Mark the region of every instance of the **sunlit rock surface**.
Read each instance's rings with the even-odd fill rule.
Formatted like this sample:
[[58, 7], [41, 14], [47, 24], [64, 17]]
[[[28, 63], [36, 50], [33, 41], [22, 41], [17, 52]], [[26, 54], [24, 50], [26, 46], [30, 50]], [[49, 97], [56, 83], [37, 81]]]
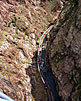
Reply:
[[[37, 70], [35, 58], [35, 51], [37, 50], [37, 46], [36, 44], [37, 40], [39, 43], [39, 39], [41, 35], [41, 32], [44, 32], [52, 21], [58, 17], [59, 11], [60, 13], [62, 6], [60, 1], [59, 5], [57, 1], [45, 0], [47, 1], [43, 2], [45, 1], [35, 0], [1, 0], [0, 3], [0, 91], [6, 94], [16, 101], [47, 101], [47, 94], [44, 88], [44, 86], [40, 78], [40, 76]], [[35, 64], [33, 65], [30, 64]]]

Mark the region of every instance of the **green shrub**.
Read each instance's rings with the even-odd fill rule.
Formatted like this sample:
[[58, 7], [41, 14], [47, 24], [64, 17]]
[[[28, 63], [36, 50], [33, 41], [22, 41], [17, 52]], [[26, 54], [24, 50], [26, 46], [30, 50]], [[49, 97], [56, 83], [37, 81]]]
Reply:
[[18, 29], [16, 27], [16, 34], [18, 34]]
[[16, 25], [17, 24], [13, 23], [13, 26], [16, 27]]
[[17, 20], [16, 15], [15, 17], [15, 13], [13, 16], [15, 21]]
[[25, 32], [25, 35], [29, 36], [29, 33], [27, 32]]

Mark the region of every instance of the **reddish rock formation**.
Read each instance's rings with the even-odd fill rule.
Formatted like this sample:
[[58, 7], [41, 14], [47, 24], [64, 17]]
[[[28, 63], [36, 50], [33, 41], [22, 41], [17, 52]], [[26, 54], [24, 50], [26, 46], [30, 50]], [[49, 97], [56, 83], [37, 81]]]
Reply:
[[[47, 101], [47, 95], [43, 85], [41, 81], [40, 76], [35, 65], [32, 66], [33, 62], [35, 63], [34, 56], [34, 54], [37, 48], [36, 43], [36, 41], [39, 41], [40, 35], [40, 33], [45, 31], [46, 30], [49, 23], [58, 16], [59, 12], [56, 12], [54, 15], [52, 11], [53, 7], [51, 9], [51, 7], [47, 9], [46, 7], [48, 6], [53, 2], [52, 6], [53, 5], [56, 3], [53, 1], [47, 3], [43, 9], [41, 6], [35, 6], [38, 5], [40, 2], [40, 0], [1, 0], [0, 3], [0, 91], [1, 91], [6, 94], [12, 98], [16, 101], [28, 101], [32, 99], [34, 101], [34, 100], [39, 101]], [[50, 9], [50, 12], [46, 11]], [[56, 6], [57, 4], [55, 5]]]
[[[49, 43], [47, 51], [47, 55], [49, 56], [49, 62], [51, 66], [51, 68], [56, 79], [57, 86], [60, 97], [61, 95], [62, 101], [80, 101], [81, 99], [81, 23], [80, 18], [81, 20], [81, 13], [80, 15], [81, 9], [81, 1], [79, 0], [70, 0], [65, 6], [61, 12], [58, 18], [54, 23], [54, 26], [56, 26], [56, 28], [53, 28], [50, 33], [51, 34], [50, 36]], [[58, 27], [59, 29], [56, 31], [55, 31]]]

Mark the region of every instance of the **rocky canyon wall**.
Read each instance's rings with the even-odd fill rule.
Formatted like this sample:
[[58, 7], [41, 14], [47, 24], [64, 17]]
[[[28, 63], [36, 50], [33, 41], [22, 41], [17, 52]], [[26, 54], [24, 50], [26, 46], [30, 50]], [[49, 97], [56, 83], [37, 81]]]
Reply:
[[[12, 98], [16, 101], [47, 101], [47, 94], [45, 90], [36, 66], [36, 63], [35, 58], [36, 60], [35, 52], [37, 51], [37, 47], [36, 42], [40, 42], [39, 41], [41, 35], [41, 32], [44, 32], [47, 28], [50, 23], [58, 17], [60, 11], [63, 6], [63, 3], [59, 0], [35, 0], [0, 0], [0, 91], [6, 94]], [[65, 2], [65, 0], [62, 1]]]
[[48, 21], [46, 15], [47, 17], [47, 12], [40, 7], [37, 7], [32, 5], [26, 0], [26, 2], [23, 1], [25, 0], [1, 0], [0, 3], [0, 91], [6, 94], [10, 97], [16, 101], [28, 101], [32, 99], [32, 101], [39, 101], [37, 100], [44, 101], [42, 100], [47, 101], [47, 95], [42, 82], [40, 78], [40, 76], [37, 70], [35, 61], [33, 60], [35, 53], [35, 52], [37, 49], [36, 42], [39, 38], [40, 34], [40, 32], [45, 30], [46, 29], [49, 22]]
[[69, 1], [62, 10], [57, 20], [54, 21], [54, 27], [51, 31], [50, 33], [50, 37], [47, 48], [47, 62], [49, 59], [49, 63], [51, 66], [51, 68], [53, 72], [55, 78], [56, 84], [57, 82], [57, 87], [59, 94], [60, 97], [62, 101], [81, 101], [81, 1], [79, 0], [69, 0]]

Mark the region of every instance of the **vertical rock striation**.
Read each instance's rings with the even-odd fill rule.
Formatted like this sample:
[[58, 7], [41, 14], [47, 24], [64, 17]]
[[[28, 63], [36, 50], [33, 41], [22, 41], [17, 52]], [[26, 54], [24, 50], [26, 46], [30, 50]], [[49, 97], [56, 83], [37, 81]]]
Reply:
[[54, 21], [54, 26], [56, 27], [52, 29], [50, 33], [51, 34], [50, 37], [49, 42], [47, 48], [47, 54], [51, 68], [55, 77], [59, 94], [60, 98], [61, 96], [62, 101], [81, 101], [81, 1], [79, 0], [69, 0], [69, 1], [62, 10], [57, 20]]
[[[49, 24], [51, 22], [56, 18], [61, 10], [61, 8], [62, 4], [56, 0], [0, 0], [0, 91], [6, 94], [12, 98], [16, 101], [31, 101], [32, 98], [32, 101], [47, 101], [47, 95], [43, 85], [36, 67], [35, 54], [34, 54], [37, 49], [37, 47], [36, 42], [39, 41], [40, 35], [41, 37], [41, 32], [44, 32]], [[41, 6], [41, 2], [43, 3], [43, 7]]]
[[[35, 61], [33, 61], [35, 50], [36, 52], [36, 42], [40, 35], [41, 29], [45, 28], [44, 30], [46, 29], [49, 22], [48, 21], [45, 14], [46, 11], [42, 9], [44, 8], [34, 6], [32, 5], [26, 0], [26, 2], [23, 1], [25, 0], [1, 0], [0, 3], [0, 91], [6, 94], [12, 98], [16, 101], [32, 101], [30, 100], [34, 101], [41, 100], [41, 101], [45, 99], [47, 101], [47, 95], [41, 80], [35, 64], [36, 64]], [[41, 91], [40, 89], [41, 87]], [[33, 64], [35, 65], [32, 65]]]

